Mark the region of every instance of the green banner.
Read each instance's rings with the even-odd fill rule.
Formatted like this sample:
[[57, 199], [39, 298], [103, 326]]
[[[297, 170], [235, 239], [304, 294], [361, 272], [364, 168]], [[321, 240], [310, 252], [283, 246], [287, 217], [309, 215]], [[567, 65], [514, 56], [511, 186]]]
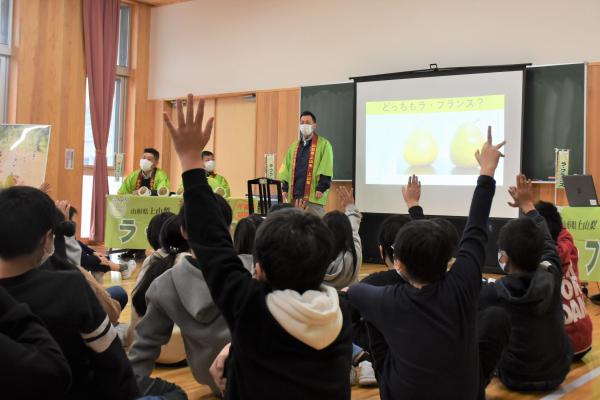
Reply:
[[[150, 247], [145, 234], [151, 218], [162, 212], [170, 212], [178, 214], [184, 199], [180, 196], [169, 197], [151, 196], [109, 195], [107, 199], [105, 234], [105, 247], [121, 249], [146, 249]], [[227, 200], [232, 209], [233, 221], [236, 222], [248, 215], [248, 201], [244, 198], [229, 198]]]
[[182, 203], [183, 197], [132, 196], [126, 195], [109, 195], [107, 198], [107, 203], [105, 233], [105, 247], [110, 248], [145, 249], [150, 247], [146, 235], [147, 226], [152, 218], [156, 215], [163, 212], [168, 212], [178, 213]]
[[600, 207], [564, 207], [561, 211], [564, 226], [568, 229], [573, 236], [575, 243], [579, 253], [579, 262], [578, 264], [579, 276], [582, 281], [600, 282]]

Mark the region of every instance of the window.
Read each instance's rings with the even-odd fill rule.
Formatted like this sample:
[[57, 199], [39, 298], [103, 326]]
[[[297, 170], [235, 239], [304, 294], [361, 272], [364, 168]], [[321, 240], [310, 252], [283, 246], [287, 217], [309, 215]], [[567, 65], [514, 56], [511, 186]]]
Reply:
[[[107, 144], [107, 164], [109, 168], [114, 167], [115, 159], [115, 154], [123, 152], [125, 144], [125, 115], [126, 93], [127, 77], [117, 76], [115, 83], [115, 88], [109, 133]], [[91, 120], [91, 115], [89, 105], [89, 89], [86, 83], [86, 103], [85, 126], [84, 151], [84, 166], [93, 166], [95, 163], [95, 148]]]
[[[131, 8], [127, 5], [121, 5], [120, 9], [117, 66], [117, 76], [115, 82], [115, 89], [113, 101], [113, 105], [106, 152], [107, 154], [107, 164], [109, 168], [114, 167], [115, 159], [115, 155], [124, 151], [125, 137], [126, 95], [129, 58], [130, 24]], [[89, 104], [89, 91], [86, 83], [86, 103], [85, 126], [84, 153], [84, 166], [93, 166], [95, 162], [95, 147], [94, 143]]]
[[8, 86], [8, 75], [10, 62], [11, 50], [12, 13], [12, 0], [0, 0], [0, 122], [6, 122]]

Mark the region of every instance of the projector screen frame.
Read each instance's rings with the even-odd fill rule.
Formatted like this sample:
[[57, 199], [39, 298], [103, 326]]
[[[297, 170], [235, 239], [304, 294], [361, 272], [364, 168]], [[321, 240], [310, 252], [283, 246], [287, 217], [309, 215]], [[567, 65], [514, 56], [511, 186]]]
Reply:
[[[521, 63], [519, 64], [511, 64], [480, 66], [470, 66], [439, 68], [432, 68], [399, 72], [350, 77], [349, 79], [353, 81], [354, 109], [353, 155], [352, 176], [352, 181], [354, 192], [354, 198], [356, 198], [356, 164], [357, 120], [357, 84], [365, 82], [435, 77], [458, 75], [480, 74], [491, 73], [517, 71], [522, 71], [523, 75], [522, 80], [521, 119], [521, 141], [520, 145], [521, 157], [519, 160], [519, 168], [522, 169], [523, 133], [523, 123], [525, 98], [526, 78], [526, 69], [532, 66], [532, 63]], [[508, 220], [511, 218], [492, 218], [496, 220]], [[364, 212], [364, 214], [382, 214], [373, 212]], [[443, 214], [438, 217], [445, 217]]]

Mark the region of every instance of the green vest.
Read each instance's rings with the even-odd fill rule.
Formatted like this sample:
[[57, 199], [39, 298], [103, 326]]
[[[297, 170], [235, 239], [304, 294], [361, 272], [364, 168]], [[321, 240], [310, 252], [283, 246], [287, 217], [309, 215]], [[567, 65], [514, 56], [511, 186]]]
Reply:
[[[224, 192], [223, 197], [228, 199], [231, 195], [229, 183], [227, 181], [223, 176], [216, 174], [212, 175], [208, 175], [207, 180], [209, 185], [213, 191], [213, 192], [217, 192], [218, 189], [222, 189]], [[183, 182], [181, 182], [179, 186], [179, 190], [178, 191], [183, 189]]]
[[[130, 174], [124, 179], [122, 184], [118, 191], [118, 195], [133, 194], [136, 186], [138, 177], [141, 171], [139, 169], [134, 171]], [[163, 187], [165, 187], [170, 190], [170, 183], [168, 178], [166, 172], [161, 169], [156, 168], [154, 174], [154, 187], [148, 189], [157, 190]]]

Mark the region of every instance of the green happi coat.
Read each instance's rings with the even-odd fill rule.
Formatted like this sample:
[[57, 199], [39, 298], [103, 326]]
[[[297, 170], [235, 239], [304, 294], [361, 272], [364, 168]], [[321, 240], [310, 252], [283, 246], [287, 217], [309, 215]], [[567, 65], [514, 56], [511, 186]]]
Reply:
[[[231, 196], [230, 187], [228, 182], [223, 176], [216, 174], [207, 175], [207, 179], [208, 183], [212, 190], [216, 193], [218, 189], [223, 189], [224, 194], [223, 195], [224, 198], [228, 198]], [[179, 191], [183, 190], [183, 182], [181, 182], [179, 186]]]
[[[321, 136], [316, 134], [313, 136], [318, 136], [314, 161], [313, 172], [309, 197], [309, 202], [326, 206], [329, 193], [328, 189], [321, 198], [317, 199], [315, 195], [320, 175], [328, 176], [333, 179], [333, 152], [331, 144], [328, 140]], [[289, 148], [279, 169], [278, 176], [279, 180], [287, 182], [289, 187], [288, 192], [289, 194], [288, 201], [292, 202], [294, 178], [292, 169], [297, 153], [300, 141], [296, 141]]]
[[[135, 191], [138, 177], [141, 171], [140, 169], [134, 171], [130, 174], [124, 179], [122, 184], [118, 191], [119, 195], [131, 194]], [[170, 183], [166, 172], [161, 169], [156, 168], [154, 172], [155, 175], [154, 180], [154, 187], [148, 189], [157, 190], [163, 187], [165, 187], [170, 190]]]

